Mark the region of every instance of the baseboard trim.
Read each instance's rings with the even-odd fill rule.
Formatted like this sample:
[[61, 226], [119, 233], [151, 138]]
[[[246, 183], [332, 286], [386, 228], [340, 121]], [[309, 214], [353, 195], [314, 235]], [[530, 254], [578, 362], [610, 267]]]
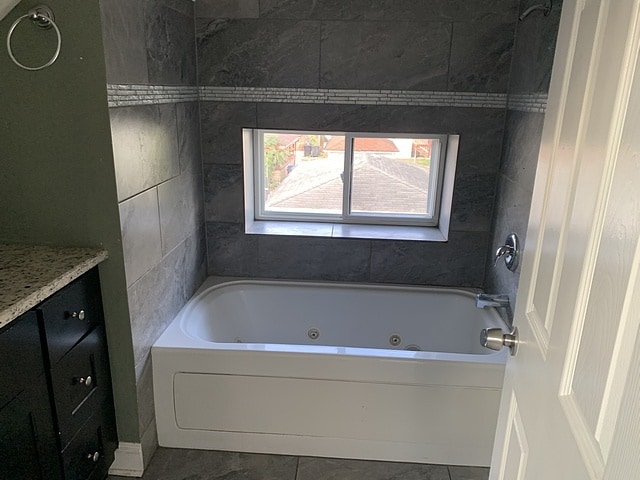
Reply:
[[144, 462], [143, 458], [142, 447], [140, 443], [132, 443], [120, 442], [118, 447], [115, 452], [115, 459], [109, 470], [109, 474], [113, 475], [131, 477], [142, 477], [144, 470]]

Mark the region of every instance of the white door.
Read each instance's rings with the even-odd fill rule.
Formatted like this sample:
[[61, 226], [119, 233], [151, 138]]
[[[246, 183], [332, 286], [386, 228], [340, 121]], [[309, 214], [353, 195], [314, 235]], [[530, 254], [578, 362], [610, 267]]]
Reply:
[[640, 479], [640, 281], [640, 66], [637, 61], [640, 48], [640, 0], [564, 0], [564, 4], [523, 261], [514, 323], [519, 327], [520, 341], [518, 353], [508, 361], [490, 475], [491, 480], [543, 480]]

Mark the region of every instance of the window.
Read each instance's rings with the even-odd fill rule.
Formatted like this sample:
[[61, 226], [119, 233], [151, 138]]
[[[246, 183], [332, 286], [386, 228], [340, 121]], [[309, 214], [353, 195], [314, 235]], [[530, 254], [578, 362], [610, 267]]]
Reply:
[[[399, 227], [435, 227], [447, 230], [458, 136], [432, 135], [273, 130], [245, 130], [245, 206], [252, 216], [246, 222], [298, 222], [294, 228], [299, 233], [302, 223]], [[455, 150], [452, 161], [450, 151]], [[452, 146], [452, 137], [457, 140]]]

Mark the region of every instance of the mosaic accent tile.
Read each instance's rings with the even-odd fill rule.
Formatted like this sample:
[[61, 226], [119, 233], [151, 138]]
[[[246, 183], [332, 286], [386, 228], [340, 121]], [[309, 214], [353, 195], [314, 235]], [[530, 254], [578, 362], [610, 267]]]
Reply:
[[531, 113], [545, 113], [548, 99], [548, 93], [526, 93], [524, 94], [517, 94], [509, 95], [507, 106], [508, 110], [512, 110]]
[[506, 108], [506, 94], [497, 93], [394, 90], [342, 89], [284, 88], [267, 87], [263, 88], [253, 87], [200, 87], [200, 100], [209, 101], [291, 103], [371, 105], [427, 106], [465, 107], [488, 108]]
[[[426, 106], [485, 108], [504, 109], [507, 103], [507, 95], [502, 93], [394, 90], [334, 89], [262, 87], [192, 87], [145, 85], [108, 85], [108, 97], [109, 107], [116, 107], [197, 101], [227, 102], [321, 104], [356, 105]], [[537, 105], [542, 101], [536, 97], [533, 97]], [[519, 104], [528, 99], [515, 99]]]
[[145, 105], [152, 105], [174, 103], [198, 101], [198, 88], [194, 86], [175, 86], [153, 85], [142, 85], [128, 84], [126, 85], [114, 84], [107, 85], [108, 107], [119, 107]]

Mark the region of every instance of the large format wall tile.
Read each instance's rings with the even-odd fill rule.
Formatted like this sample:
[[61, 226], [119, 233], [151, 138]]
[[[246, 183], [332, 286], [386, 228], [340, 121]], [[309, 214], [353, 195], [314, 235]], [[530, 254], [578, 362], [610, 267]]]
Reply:
[[205, 248], [202, 234], [197, 232], [176, 247], [155, 266], [128, 289], [136, 370], [136, 378], [140, 381], [150, 352], [150, 348], [204, 279], [204, 266]]
[[232, 276], [255, 276], [258, 269], [258, 237], [254, 235], [244, 235], [244, 225], [240, 223], [206, 222], [208, 271], [209, 275]]
[[489, 137], [484, 143], [494, 143], [496, 139], [492, 138], [496, 133], [501, 136], [504, 125], [505, 111], [499, 108], [469, 108], [440, 106], [442, 107], [416, 106], [384, 106], [382, 112], [380, 124], [381, 131], [404, 131], [408, 133], [438, 133], [483, 136]]
[[496, 201], [492, 243], [489, 247], [485, 279], [486, 291], [493, 293], [509, 294], [511, 305], [515, 305], [515, 303], [519, 282], [520, 267], [514, 272], [507, 269], [503, 261], [499, 261], [497, 265], [493, 267], [494, 253], [500, 245], [503, 245], [506, 238], [510, 233], [516, 233], [522, 243], [526, 240], [527, 227], [531, 202], [531, 192], [525, 186], [521, 186], [504, 176], [500, 176], [499, 186]]
[[162, 257], [162, 252], [160, 238], [160, 224], [158, 208], [158, 197], [156, 188], [152, 188], [119, 204], [125, 267], [125, 271], [128, 287], [135, 282], [158, 262]]
[[366, 282], [369, 278], [370, 241], [366, 240], [293, 237], [260, 236], [258, 242], [258, 267], [257, 274], [262, 277], [325, 280]]
[[438, 90], [446, 90], [451, 36], [451, 26], [446, 24], [402, 22], [325, 22], [322, 26], [321, 61], [321, 88], [361, 89]]
[[202, 137], [202, 163], [209, 163], [242, 164], [242, 128], [256, 128], [256, 105], [252, 103], [238, 103], [202, 102], [200, 106]]
[[485, 265], [485, 252], [487, 252], [489, 233], [460, 233], [452, 232], [449, 237], [449, 241], [445, 243], [422, 242], [372, 241], [371, 272], [371, 281], [378, 282], [451, 286], [462, 286], [477, 287], [483, 284]]
[[205, 210], [205, 220], [208, 222], [223, 222], [244, 223], [244, 201], [243, 178], [243, 170], [241, 165], [213, 164], [204, 164]]
[[181, 175], [159, 185], [158, 190], [158, 198], [161, 230], [162, 248], [162, 254], [166, 254], [193, 232], [197, 231], [202, 224], [203, 218], [203, 206], [202, 175], [198, 172], [186, 171]]
[[148, 357], [142, 370], [141, 376], [136, 387], [139, 410], [139, 424], [140, 432], [144, 432], [153, 421], [155, 417], [154, 408], [153, 383], [152, 366], [151, 358]]
[[495, 199], [496, 171], [488, 171], [484, 173], [475, 173], [464, 175], [458, 175], [456, 178], [450, 227], [454, 231], [479, 231], [486, 232], [490, 229], [493, 215], [493, 207]]
[[502, 93], [507, 91], [512, 56], [513, 40], [515, 28], [515, 18], [499, 21], [493, 18], [468, 24], [455, 24], [453, 29], [448, 90], [455, 91], [492, 92]]
[[196, 17], [215, 18], [258, 18], [260, 7], [259, 8], [260, 0], [198, 0], [196, 3]]
[[147, 59], [146, 52], [144, 15], [139, 3], [128, 0], [104, 0], [99, 2], [100, 6], [107, 78], [107, 82], [111, 84], [122, 84], [126, 83], [141, 84], [148, 83]]
[[[347, 1], [340, 0], [260, 0], [260, 17], [297, 19], [338, 20], [426, 21], [431, 22], [473, 22], [488, 16], [496, 18], [509, 18], [513, 19], [517, 5], [514, 0], [486, 0], [482, 2], [472, 2], [465, 0], [354, 0]], [[214, 0], [203, 0], [206, 5]]]
[[[195, 14], [195, 5], [193, 0], [145, 0], [148, 1], [159, 2], [164, 5], [185, 16], [187, 16], [193, 19]], [[191, 49], [184, 53], [193, 53], [194, 50], [193, 46]]]
[[182, 15], [177, 11], [162, 4], [147, 2], [145, 6], [145, 24], [149, 80], [151, 84], [162, 85], [194, 85], [196, 81], [195, 29], [192, 15]]
[[359, 131], [370, 132], [380, 131], [382, 118], [388, 111], [383, 107], [368, 105], [332, 105], [310, 104], [262, 103], [257, 105], [257, 126], [261, 128], [315, 130]]
[[180, 170], [181, 173], [187, 171], [202, 173], [200, 122], [200, 116], [199, 105], [196, 101], [188, 103], [180, 103], [176, 105], [177, 130]]
[[544, 114], [513, 111], [508, 111], [507, 116], [507, 125], [503, 145], [501, 173], [513, 181], [518, 183], [524, 189], [533, 192], [533, 188], [544, 121]]
[[316, 22], [280, 20], [256, 20], [198, 19], [199, 85], [274, 87], [318, 87], [319, 65], [319, 37], [320, 25]]
[[[555, 0], [550, 14], [545, 17], [539, 12], [534, 12], [523, 21], [518, 23], [516, 40], [513, 54], [514, 60], [510, 82], [510, 93], [548, 92], [550, 81], [562, 5], [562, 0]], [[530, 2], [522, 2], [522, 10], [531, 6]]]
[[178, 175], [180, 170], [178, 154], [176, 117], [174, 105], [162, 105], [158, 106], [141, 106], [110, 109], [111, 127], [118, 195], [120, 201]]
[[503, 147], [502, 164], [496, 197], [492, 244], [489, 249], [485, 282], [488, 291], [509, 294], [513, 306], [515, 302], [519, 281], [519, 270], [512, 272], [507, 269], [502, 261], [494, 268], [489, 267], [493, 261], [493, 254], [509, 233], [516, 233], [522, 242], [526, 242], [527, 227], [542, 131], [544, 114], [509, 111], [507, 117], [507, 125]]
[[202, 178], [202, 169], [200, 149], [199, 114], [197, 103], [185, 103], [176, 105], [180, 168], [180, 175], [160, 184], [158, 188], [158, 195], [161, 225], [162, 243], [162, 253], [166, 254], [186, 238], [203, 227], [204, 218]]

